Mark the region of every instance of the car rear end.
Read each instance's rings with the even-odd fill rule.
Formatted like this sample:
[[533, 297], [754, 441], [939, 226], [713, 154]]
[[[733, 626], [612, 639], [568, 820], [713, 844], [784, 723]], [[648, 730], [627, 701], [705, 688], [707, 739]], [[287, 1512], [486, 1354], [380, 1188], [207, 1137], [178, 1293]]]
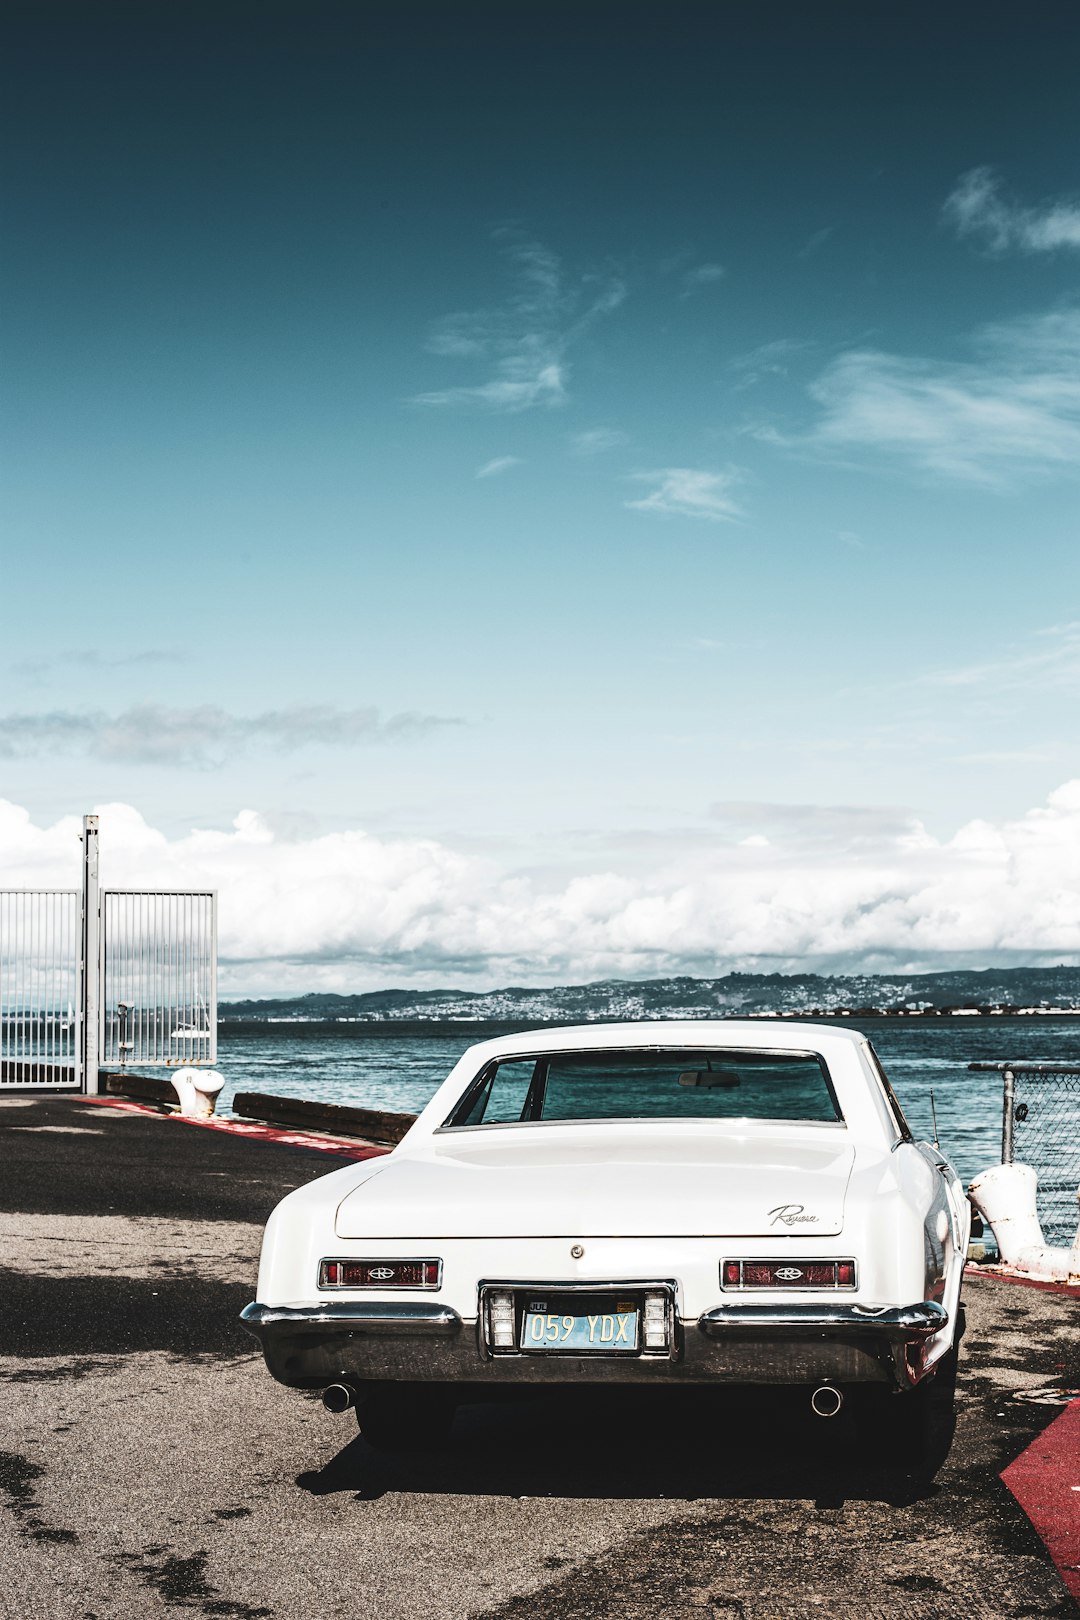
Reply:
[[[611, 1061], [596, 1037], [566, 1053], [479, 1048], [467, 1082], [436, 1098], [417, 1133], [385, 1161], [339, 1173], [290, 1195], [268, 1223], [257, 1303], [244, 1312], [277, 1379], [301, 1387], [341, 1386], [347, 1390], [502, 1388], [540, 1384], [792, 1384], [839, 1393], [858, 1384], [903, 1391], [918, 1385], [952, 1347], [963, 1249], [963, 1204], [950, 1171], [904, 1133], [866, 1058], [848, 1035], [833, 1041], [829, 1059], [790, 1029], [778, 1045], [735, 1046], [726, 1027], [727, 1046], [670, 1042]], [[630, 1100], [605, 1116], [611, 1073]]]

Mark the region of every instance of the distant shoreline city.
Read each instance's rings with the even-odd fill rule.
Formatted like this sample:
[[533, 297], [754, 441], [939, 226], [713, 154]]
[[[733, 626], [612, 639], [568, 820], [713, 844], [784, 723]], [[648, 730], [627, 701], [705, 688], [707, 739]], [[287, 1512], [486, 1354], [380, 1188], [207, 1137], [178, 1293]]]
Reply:
[[398, 989], [350, 995], [322, 993], [221, 1002], [218, 1018], [231, 1026], [298, 1024], [332, 1027], [530, 1023], [602, 1022], [628, 1019], [781, 1018], [930, 1018], [1080, 1016], [1080, 966], [994, 970], [958, 970], [908, 975], [730, 974], [717, 978], [672, 977], [645, 981], [606, 980], [590, 984], [549, 987], [513, 987], [481, 992], [450, 990], [412, 991]]

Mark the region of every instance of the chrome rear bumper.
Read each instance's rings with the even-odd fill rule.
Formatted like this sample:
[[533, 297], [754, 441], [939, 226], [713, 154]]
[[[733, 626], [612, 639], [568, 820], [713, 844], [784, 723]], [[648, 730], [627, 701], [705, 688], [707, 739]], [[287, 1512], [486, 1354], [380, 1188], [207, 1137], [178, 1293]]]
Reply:
[[334, 1302], [302, 1307], [248, 1305], [241, 1315], [242, 1324], [259, 1339], [269, 1371], [280, 1383], [299, 1388], [321, 1388], [333, 1382], [428, 1381], [499, 1386], [521, 1383], [755, 1384], [879, 1382], [906, 1389], [923, 1377], [926, 1341], [948, 1326], [948, 1312], [931, 1300], [901, 1307], [833, 1303], [781, 1305], [739, 1303], [717, 1306], [696, 1320], [680, 1321], [671, 1354], [642, 1356], [488, 1354], [476, 1319], [464, 1319], [449, 1306], [428, 1302]]

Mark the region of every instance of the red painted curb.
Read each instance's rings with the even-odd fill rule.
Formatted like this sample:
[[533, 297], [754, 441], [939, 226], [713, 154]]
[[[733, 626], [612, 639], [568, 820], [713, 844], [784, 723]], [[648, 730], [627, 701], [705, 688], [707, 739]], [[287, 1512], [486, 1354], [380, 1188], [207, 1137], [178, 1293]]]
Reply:
[[1074, 1400], [1000, 1475], [1045, 1544], [1067, 1588], [1074, 1597], [1080, 1600], [1080, 1400]]
[[1070, 1284], [1039, 1279], [977, 1266], [969, 1262], [965, 1269], [965, 1282], [975, 1278], [985, 1280], [998, 1281], [1042, 1291], [1046, 1291], [1074, 1298], [1080, 1298], [1080, 1287]]
[[178, 1113], [166, 1114], [157, 1109], [128, 1099], [108, 1097], [79, 1097], [80, 1102], [179, 1122], [284, 1145], [314, 1150], [352, 1160], [363, 1160], [388, 1153], [388, 1148], [370, 1143], [305, 1132], [284, 1130], [261, 1124], [216, 1117], [206, 1120], [186, 1118]]

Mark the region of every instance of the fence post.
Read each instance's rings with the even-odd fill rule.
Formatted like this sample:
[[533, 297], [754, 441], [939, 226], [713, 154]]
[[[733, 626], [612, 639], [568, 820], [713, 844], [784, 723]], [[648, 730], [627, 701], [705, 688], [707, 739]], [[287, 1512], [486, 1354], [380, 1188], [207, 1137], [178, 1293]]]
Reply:
[[101, 916], [99, 882], [99, 817], [87, 814], [83, 819], [82, 923], [82, 944], [80, 980], [82, 1087], [84, 1094], [97, 1095], [99, 1087], [100, 1027]]
[[1014, 1121], [1015, 1075], [1012, 1069], [1004, 1069], [1003, 1075], [1002, 1155], [1002, 1164], [1012, 1164], [1014, 1155]]

